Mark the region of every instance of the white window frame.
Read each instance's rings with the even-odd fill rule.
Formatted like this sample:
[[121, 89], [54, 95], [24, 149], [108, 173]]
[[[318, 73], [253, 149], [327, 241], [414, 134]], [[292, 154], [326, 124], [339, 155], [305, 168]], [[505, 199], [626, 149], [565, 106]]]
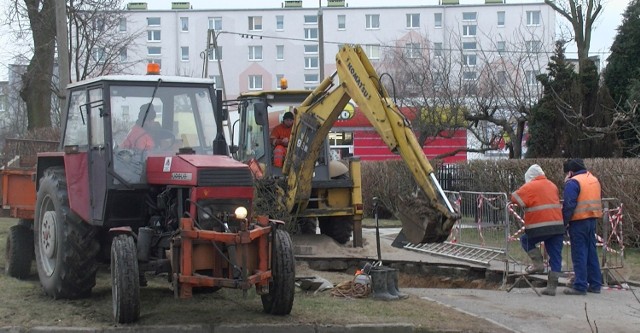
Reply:
[[305, 62], [304, 69], [319, 69], [319, 57], [317, 56], [305, 56], [304, 59]]
[[437, 57], [442, 57], [443, 49], [443, 43], [441, 42], [435, 42], [433, 43], [434, 47], [434, 56]]
[[506, 42], [504, 41], [497, 41], [496, 44], [497, 51], [499, 55], [504, 55], [504, 54], [506, 51]]
[[540, 74], [540, 71], [538, 70], [527, 70], [526, 69], [525, 74], [526, 83], [531, 86], [536, 85], [538, 85], [538, 82], [536, 77]]
[[248, 56], [248, 60], [251, 61], [262, 61], [263, 59], [263, 49], [262, 45], [249, 45], [248, 48], [249, 51]]
[[214, 85], [215, 89], [224, 89], [224, 85], [222, 81], [222, 76], [220, 75], [209, 75], [209, 78], [214, 80]]
[[468, 67], [475, 67], [477, 64], [477, 55], [475, 54], [464, 54], [463, 57], [463, 64]]
[[263, 29], [263, 23], [262, 16], [249, 16], [248, 19], [248, 27], [249, 31], [262, 31]]
[[497, 26], [500, 27], [504, 27], [506, 22], [506, 12], [504, 11], [498, 11], [497, 14]]
[[[304, 39], [307, 40], [318, 40], [318, 28], [316, 27], [312, 28], [304, 28]], [[315, 38], [314, 36], [315, 34]]]
[[262, 75], [249, 75], [248, 78], [248, 89], [251, 90], [262, 90], [263, 88], [263, 79]]
[[473, 22], [477, 21], [477, 12], [463, 12], [462, 15], [462, 21], [467, 22]]
[[467, 25], [463, 25], [463, 37], [475, 37], [477, 34], [477, 25], [473, 24], [465, 24]]
[[208, 29], [212, 29], [216, 31], [218, 31], [222, 30], [222, 17], [208, 17]]
[[337, 15], [338, 29], [339, 30], [346, 30], [346, 15]]
[[527, 21], [527, 26], [540, 26], [541, 24], [541, 11], [537, 10], [538, 11], [526, 11]]
[[317, 25], [318, 23], [318, 16], [316, 15], [304, 15], [304, 24], [307, 25]]
[[276, 31], [284, 31], [284, 15], [276, 15]]
[[127, 47], [122, 47], [119, 51], [119, 61], [122, 62], [126, 62], [128, 57], [128, 54]]
[[463, 71], [463, 81], [473, 81], [477, 80], [477, 72], [473, 70], [469, 71]]
[[[213, 61], [222, 60], [222, 46], [217, 46], [217, 47], [211, 50], [208, 54], [208, 59], [209, 61]], [[219, 58], [217, 57], [220, 56]]]
[[497, 79], [497, 84], [502, 86], [506, 85], [508, 81], [507, 78], [507, 72], [505, 71], [498, 71], [496, 81]]
[[420, 14], [418, 13], [407, 13], [406, 16], [406, 28], [409, 29], [416, 29], [420, 27]]
[[119, 19], [119, 32], [126, 32], [127, 30], [127, 19], [126, 17], [122, 17], [120, 18]]
[[281, 84], [281, 79], [286, 77], [285, 76], [284, 74], [277, 74], [275, 75], [276, 81], [275, 87], [276, 86], [278, 90], [280, 90], [282, 89]]
[[[162, 48], [159, 46], [149, 46], [151, 47], [147, 47], [147, 55], [151, 57], [158, 57], [162, 55]], [[155, 52], [156, 49], [160, 52], [156, 53], [152, 53], [152, 48]]]
[[467, 42], [462, 42], [462, 47], [463, 51], [473, 51], [477, 50], [477, 42], [475, 41], [465, 41]]
[[161, 30], [147, 30], [147, 42], [161, 42]]
[[529, 40], [525, 42], [527, 54], [528, 53], [537, 53], [541, 51], [542, 49], [542, 42], [539, 40]]
[[181, 52], [181, 61], [189, 61], [189, 48], [188, 46], [184, 46], [180, 48]]
[[304, 45], [304, 54], [319, 54], [319, 45], [317, 44], [306, 44], [308, 45]]
[[180, 17], [180, 26], [181, 32], [188, 32], [189, 30], [189, 17]]
[[281, 61], [284, 60], [284, 45], [276, 45], [276, 59], [277, 61]]
[[411, 59], [416, 59], [421, 57], [421, 44], [419, 43], [406, 43], [405, 48], [406, 52], [406, 56]]
[[380, 29], [380, 15], [378, 14], [365, 14], [365, 29], [368, 30], [375, 30]]
[[[147, 26], [161, 26], [161, 18], [159, 17], [147, 17]], [[157, 18], [157, 23], [155, 22], [156, 20]]]
[[442, 28], [443, 22], [443, 14], [441, 13], [434, 13], [434, 27], [438, 29]]
[[315, 73], [311, 73], [307, 74], [304, 74], [304, 82], [305, 84], [312, 83], [319, 83], [319, 74]]
[[370, 60], [379, 60], [380, 58], [380, 44], [366, 44], [364, 45], [365, 49], [365, 53]]

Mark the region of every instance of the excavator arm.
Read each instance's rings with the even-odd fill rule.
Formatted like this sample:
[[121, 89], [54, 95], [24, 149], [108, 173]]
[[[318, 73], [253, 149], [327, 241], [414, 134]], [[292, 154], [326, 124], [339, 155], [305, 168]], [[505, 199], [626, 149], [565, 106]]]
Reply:
[[[400, 112], [382, 85], [377, 74], [360, 46], [344, 45], [336, 56], [337, 71], [319, 85], [296, 110], [296, 119], [292, 130], [291, 141], [282, 172], [287, 178], [287, 191], [281, 196], [288, 211], [303, 210], [306, 206], [310, 195], [314, 166], [325, 138], [349, 100], [353, 99], [392, 152], [400, 154], [426, 198], [424, 205], [400, 207], [397, 213], [402, 221], [405, 235], [411, 243], [442, 242], [446, 240], [458, 217], [436, 179], [432, 168], [413, 132], [407, 119]], [[337, 75], [338, 83], [334, 84]]]

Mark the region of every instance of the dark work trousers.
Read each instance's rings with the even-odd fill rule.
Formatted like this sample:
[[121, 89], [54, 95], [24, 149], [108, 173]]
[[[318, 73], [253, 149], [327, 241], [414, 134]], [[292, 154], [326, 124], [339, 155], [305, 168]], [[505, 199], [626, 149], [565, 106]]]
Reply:
[[588, 287], [592, 290], [600, 290], [602, 283], [602, 276], [599, 263], [598, 254], [596, 248], [596, 240], [595, 236], [596, 228], [596, 218], [591, 218], [582, 220], [572, 221], [569, 224], [569, 232], [571, 243], [571, 253], [573, 266], [575, 274], [575, 279], [573, 284], [573, 288], [580, 291], [586, 291]]
[[549, 257], [549, 264], [551, 271], [557, 272], [561, 272], [562, 260], [563, 234], [553, 235], [534, 237], [529, 237], [525, 234], [521, 237], [520, 241], [523, 249], [527, 252], [535, 248], [538, 243], [544, 242], [545, 249]]

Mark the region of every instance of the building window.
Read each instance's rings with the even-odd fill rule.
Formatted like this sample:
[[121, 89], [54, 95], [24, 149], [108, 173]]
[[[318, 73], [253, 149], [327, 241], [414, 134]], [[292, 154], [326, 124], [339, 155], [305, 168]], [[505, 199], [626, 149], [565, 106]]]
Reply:
[[442, 28], [442, 13], [434, 13], [434, 27], [437, 28]]
[[124, 47], [119, 50], [119, 58], [120, 62], [126, 62], [127, 60], [127, 49], [128, 48]]
[[406, 46], [406, 56], [409, 58], [419, 58], [421, 54], [421, 48], [420, 50], [421, 45], [418, 43], [407, 43]]
[[529, 53], [536, 53], [540, 51], [541, 49], [541, 41], [536, 40], [532, 40], [530, 41], [526, 41], [526, 51]]
[[497, 26], [500, 27], [504, 27], [505, 23], [505, 12], [503, 11], [498, 11], [497, 14]]
[[251, 90], [259, 90], [263, 89], [263, 86], [262, 75], [249, 75], [248, 80], [249, 80], [248, 85], [248, 89]]
[[463, 36], [466, 37], [471, 37], [476, 36], [477, 26], [475, 25], [463, 25]]
[[148, 64], [149, 63], [153, 63], [158, 64], [162, 69], [162, 63], [161, 59], [155, 58], [150, 58], [152, 59], [147, 59]]
[[224, 86], [221, 75], [209, 75], [209, 78], [214, 80], [214, 88], [217, 89], [223, 89], [224, 87]]
[[317, 40], [318, 38], [318, 28], [304, 28], [305, 39], [308, 40]]
[[463, 12], [463, 21], [476, 21], [477, 19], [477, 12]]
[[248, 27], [250, 31], [261, 31], [262, 29], [262, 17], [260, 16], [252, 16], [248, 17]]
[[442, 55], [443, 47], [443, 43], [441, 42], [435, 42], [434, 45], [434, 56], [437, 57], [441, 57]]
[[539, 11], [528, 11], [526, 12], [527, 16], [527, 25], [530, 26], [536, 26], [540, 25], [540, 20], [541, 12]]
[[147, 47], [148, 51], [148, 55], [151, 56], [160, 56], [161, 54], [161, 47]]
[[365, 14], [366, 22], [365, 28], [368, 29], [379, 29], [380, 27], [380, 18], [379, 14], [367, 14], [366, 16]]
[[304, 45], [304, 53], [307, 54], [318, 54], [319, 50], [319, 46], [316, 44], [312, 45]]
[[318, 83], [319, 81], [319, 74], [304, 74], [304, 83]]
[[189, 31], [189, 18], [187, 17], [180, 17], [180, 21], [181, 31], [185, 32]]
[[284, 45], [276, 45], [276, 60], [284, 60]]
[[126, 32], [127, 30], [127, 19], [123, 17], [119, 19], [119, 31], [122, 32]]
[[218, 31], [222, 30], [222, 18], [220, 17], [209, 17], [208, 20], [208, 29], [215, 29], [213, 30]]
[[539, 75], [539, 71], [537, 70], [526, 70], [525, 73], [526, 83], [529, 85], [537, 85], [538, 82], [536, 77]]
[[465, 66], [476, 66], [477, 61], [477, 57], [474, 53], [473, 55], [463, 55], [463, 61]]
[[504, 41], [498, 41], [496, 45], [497, 46], [497, 50], [499, 55], [504, 55], [504, 54], [506, 50], [506, 42]]
[[217, 46], [217, 47], [208, 51], [208, 59], [211, 61], [218, 60], [222, 60], [222, 46]]
[[148, 30], [148, 42], [160, 42], [161, 40], [161, 31], [159, 30]]
[[476, 79], [477, 73], [474, 71], [464, 71], [463, 74], [463, 80], [467, 81], [471, 81]]
[[262, 46], [249, 46], [249, 61], [260, 61], [263, 59], [262, 54]]
[[378, 44], [374, 44], [376, 45], [365, 45], [365, 52], [368, 58], [372, 60], [381, 58], [380, 57], [380, 45]]
[[97, 63], [104, 63], [105, 61], [106, 56], [105, 55], [105, 49], [101, 47], [97, 47], [92, 50], [92, 55], [93, 61], [95, 61]]
[[184, 61], [188, 61], [189, 59], [189, 47], [181, 47], [181, 60]]
[[282, 84], [282, 79], [284, 78], [284, 74], [276, 74], [276, 82], [275, 86], [279, 89], [282, 89], [281, 82]]
[[319, 67], [319, 58], [315, 56], [310, 56], [312, 57], [305, 57], [305, 69], [318, 69]]
[[506, 71], [498, 71], [497, 74], [497, 81], [498, 85], [506, 85], [507, 83], [507, 75]]
[[346, 15], [339, 15], [337, 16], [338, 22], [338, 30], [345, 30], [346, 28]]
[[283, 31], [284, 29], [284, 16], [282, 15], [277, 15], [276, 18], [276, 30], [279, 31]]
[[147, 20], [147, 25], [150, 26], [159, 26], [161, 25], [161, 21], [160, 17], [148, 17]]
[[474, 40], [474, 42], [463, 42], [462, 45], [462, 49], [465, 50], [476, 50], [477, 48], [477, 44]]
[[314, 15], [305, 15], [304, 18], [304, 24], [318, 24], [318, 16]]
[[420, 26], [420, 14], [406, 14], [406, 27], [409, 28], [419, 28]]

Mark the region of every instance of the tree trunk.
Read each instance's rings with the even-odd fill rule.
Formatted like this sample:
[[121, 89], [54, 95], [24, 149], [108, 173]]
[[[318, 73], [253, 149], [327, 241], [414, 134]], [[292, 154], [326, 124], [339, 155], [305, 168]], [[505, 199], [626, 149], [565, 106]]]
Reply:
[[51, 127], [52, 80], [54, 63], [56, 30], [55, 27], [55, 0], [24, 0], [28, 13], [33, 35], [34, 47], [34, 53], [25, 73], [22, 78], [23, 83], [20, 92], [20, 96], [26, 102], [27, 111], [28, 129], [31, 130], [38, 128]]

